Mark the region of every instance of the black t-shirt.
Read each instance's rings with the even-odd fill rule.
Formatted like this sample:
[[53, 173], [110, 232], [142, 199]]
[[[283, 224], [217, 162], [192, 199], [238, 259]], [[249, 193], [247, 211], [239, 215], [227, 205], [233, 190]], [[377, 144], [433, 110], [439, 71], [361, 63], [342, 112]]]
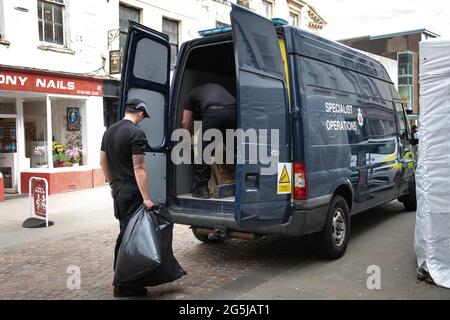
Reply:
[[122, 180], [135, 181], [134, 170], [133, 166], [132, 155], [143, 155], [144, 153], [147, 142], [145, 134], [142, 130], [137, 127], [129, 120], [121, 120], [107, 129], [102, 138], [101, 150], [106, 153], [109, 171], [113, 182], [117, 180]]
[[190, 93], [185, 103], [184, 110], [194, 111], [194, 113], [203, 113], [208, 107], [213, 105], [218, 106], [235, 106], [236, 100], [226, 89], [219, 85], [214, 83], [208, 83], [195, 88]]

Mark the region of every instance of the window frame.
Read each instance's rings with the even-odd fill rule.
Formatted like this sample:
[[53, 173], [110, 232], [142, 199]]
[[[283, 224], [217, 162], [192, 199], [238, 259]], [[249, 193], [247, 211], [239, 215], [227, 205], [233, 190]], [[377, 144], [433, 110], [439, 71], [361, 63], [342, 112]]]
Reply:
[[[37, 18], [38, 22], [38, 35], [40, 43], [63, 48], [67, 47], [66, 21], [66, 15], [67, 5], [66, 0], [60, 0], [62, 1], [54, 0], [37, 0], [37, 7], [42, 2], [42, 18], [39, 17], [39, 9], [38, 12]], [[51, 20], [53, 31], [53, 42], [47, 41], [45, 39], [45, 27], [44, 10], [43, 6], [45, 2], [52, 5], [52, 22]], [[54, 6], [60, 6], [62, 10], [61, 14], [62, 20], [61, 27], [62, 25], [62, 44], [56, 42], [55, 33], [55, 25], [59, 25], [61, 23], [56, 23], [54, 19]], [[42, 22], [42, 41], [40, 37], [40, 32], [39, 23]]]
[[[170, 69], [173, 70], [176, 64], [176, 62], [178, 55], [180, 47], [180, 22], [181, 21], [164, 16], [162, 18], [162, 29], [161, 27], [162, 33], [163, 33], [169, 36], [169, 45], [171, 49], [170, 55], [171, 57], [170, 65]], [[171, 37], [165, 32], [164, 25], [164, 21], [168, 21], [174, 23], [176, 23], [177, 29], [176, 27], [177, 35], [177, 42], [176, 44], [170, 41]], [[172, 65], [172, 55], [174, 55], [175, 53], [175, 60]], [[173, 50], [173, 46], [176, 46], [176, 50], [174, 54]]]
[[288, 21], [295, 27], [298, 27], [300, 23], [299, 24], [300, 19], [300, 15], [298, 13], [291, 11], [289, 13], [289, 20], [291, 20], [291, 18], [295, 17], [295, 24], [292, 24], [292, 21]]
[[[138, 12], [138, 19], [137, 21], [128, 19], [130, 21], [134, 21], [138, 23], [141, 23], [142, 15], [142, 8], [135, 7], [122, 2], [119, 2], [119, 48], [121, 55], [121, 60], [123, 60], [124, 55], [125, 55], [122, 49], [126, 50], [125, 49], [126, 41], [126, 37], [128, 33], [128, 29], [123, 31], [122, 31], [120, 27], [121, 13], [121, 7], [134, 11]], [[121, 39], [121, 35], [122, 36], [125, 35], [125, 39], [122, 43]]]
[[[262, 10], [263, 8], [262, 13], [267, 19], [271, 19], [273, 18], [274, 10], [274, 2], [269, 0], [262, 0], [261, 2]], [[266, 16], [265, 8], [264, 4], [268, 4], [269, 10], [269, 16]]]
[[0, 41], [3, 40], [5, 40], [5, 22], [4, 16], [5, 18], [4, 11], [4, 3], [3, 5], [4, 0], [0, 0]]
[[[397, 53], [398, 71], [398, 76], [397, 74], [398, 82], [398, 90], [400, 94], [401, 89], [407, 89], [410, 96], [408, 101], [403, 100], [403, 96], [401, 96], [403, 102], [405, 106], [405, 110], [413, 110], [414, 106], [414, 58], [415, 56], [413, 51], [405, 51]], [[406, 73], [400, 73], [404, 70], [403, 65], [405, 64], [400, 64], [400, 57], [408, 54], [408, 61], [406, 64]]]
[[[406, 112], [405, 104], [401, 102], [397, 101], [395, 101], [395, 118], [396, 116], [398, 130], [399, 138], [403, 143], [407, 141], [408, 143], [409, 141], [411, 136], [410, 132], [410, 128], [408, 118]], [[405, 128], [403, 129], [405, 132], [401, 132], [402, 128], [401, 127], [401, 123], [402, 121]], [[406, 138], [404, 135], [406, 133]], [[401, 110], [398, 109], [401, 108]]]

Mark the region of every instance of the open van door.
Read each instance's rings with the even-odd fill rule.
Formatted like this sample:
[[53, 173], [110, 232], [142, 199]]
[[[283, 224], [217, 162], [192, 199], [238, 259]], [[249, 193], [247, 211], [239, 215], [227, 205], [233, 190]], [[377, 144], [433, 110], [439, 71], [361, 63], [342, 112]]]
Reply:
[[120, 110], [123, 117], [125, 102], [131, 98], [137, 98], [145, 101], [151, 119], [145, 118], [141, 125], [141, 129], [145, 132], [148, 143], [145, 155], [145, 160], [149, 175], [148, 179], [149, 195], [154, 203], [165, 203], [167, 191], [166, 178], [168, 153], [167, 146], [169, 90], [170, 86], [170, 47], [167, 36], [161, 33], [134, 22], [130, 21], [122, 72]]
[[[261, 136], [259, 129], [268, 132], [267, 143], [268, 155], [279, 155], [278, 162], [289, 162], [290, 155], [288, 146], [289, 140], [289, 117], [284, 67], [278, 40], [273, 22], [242, 7], [232, 4], [231, 19], [235, 54], [236, 60], [238, 129], [249, 130], [256, 130], [259, 140]], [[268, 174], [260, 169], [270, 167], [259, 162], [251, 161], [248, 153], [252, 143], [247, 140], [243, 143], [244, 152], [238, 150], [236, 172], [236, 195], [235, 199], [236, 221], [239, 225], [253, 227], [275, 225], [285, 222], [289, 216], [290, 200], [290, 194], [278, 194], [277, 163], [275, 163], [275, 172]], [[280, 140], [270, 146], [271, 139], [270, 134], [271, 129], [278, 130]], [[258, 153], [263, 144], [258, 140]], [[291, 183], [292, 189], [292, 173], [290, 173]]]

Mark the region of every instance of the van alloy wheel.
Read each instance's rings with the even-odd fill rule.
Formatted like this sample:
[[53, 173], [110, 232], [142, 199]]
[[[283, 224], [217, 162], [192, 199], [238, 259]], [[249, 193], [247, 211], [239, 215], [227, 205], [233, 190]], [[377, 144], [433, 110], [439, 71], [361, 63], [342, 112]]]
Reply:
[[343, 242], [344, 242], [346, 229], [344, 217], [344, 213], [343, 213], [341, 208], [337, 208], [335, 211], [333, 218], [332, 225], [332, 237], [334, 241], [336, 246], [338, 247], [342, 246]]

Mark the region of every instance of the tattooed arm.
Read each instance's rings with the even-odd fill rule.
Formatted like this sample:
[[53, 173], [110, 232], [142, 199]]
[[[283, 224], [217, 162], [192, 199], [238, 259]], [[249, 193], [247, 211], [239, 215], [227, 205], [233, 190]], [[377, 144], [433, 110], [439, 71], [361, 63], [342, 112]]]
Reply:
[[152, 208], [154, 204], [153, 203], [150, 199], [148, 194], [147, 179], [147, 173], [145, 164], [144, 159], [144, 155], [134, 155], [132, 156], [133, 162], [134, 172], [138, 186], [139, 189], [141, 194], [144, 201], [143, 202], [147, 209], [148, 209]]

